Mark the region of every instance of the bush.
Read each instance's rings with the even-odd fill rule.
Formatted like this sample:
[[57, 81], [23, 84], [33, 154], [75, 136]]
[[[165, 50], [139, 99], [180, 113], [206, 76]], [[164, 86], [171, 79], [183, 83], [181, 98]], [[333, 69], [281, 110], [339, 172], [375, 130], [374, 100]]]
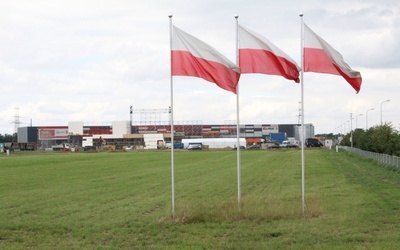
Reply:
[[[400, 136], [398, 131], [394, 129], [392, 125], [390, 123], [382, 125], [371, 127], [366, 131], [362, 129], [356, 129], [353, 133], [353, 146], [360, 149], [373, 152], [400, 156]], [[345, 135], [341, 143], [342, 146], [351, 146], [350, 133]]]

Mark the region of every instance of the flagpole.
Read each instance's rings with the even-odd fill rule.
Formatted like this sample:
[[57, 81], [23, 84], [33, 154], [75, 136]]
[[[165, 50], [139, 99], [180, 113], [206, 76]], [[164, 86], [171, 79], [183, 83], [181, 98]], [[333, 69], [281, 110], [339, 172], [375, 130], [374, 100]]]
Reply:
[[173, 97], [173, 86], [172, 65], [172, 34], [173, 36], [172, 29], [172, 19], [173, 15], [169, 15], [170, 22], [169, 26], [170, 30], [170, 67], [171, 65], [170, 74], [170, 95], [171, 101], [170, 99], [171, 105], [170, 111], [171, 119], [171, 188], [172, 212], [172, 216], [174, 219], [175, 211], [175, 199], [174, 168], [174, 118]]
[[[238, 206], [239, 212], [241, 209], [241, 177], [240, 156], [240, 130], [239, 109], [239, 82], [236, 86], [236, 119], [237, 125], [236, 123], [237, 135], [237, 141], [236, 145], [237, 155], [237, 178], [238, 202]], [[238, 36], [238, 20], [239, 16], [237, 15], [235, 16], [236, 22], [236, 64], [238, 67], [239, 63], [239, 59]]]
[[304, 216], [306, 206], [305, 203], [305, 152], [304, 154], [305, 141], [304, 114], [304, 81], [303, 77], [304, 73], [304, 28], [303, 17], [303, 13], [300, 13], [301, 25], [301, 77], [301, 119], [301, 149], [301, 153], [302, 175], [302, 212]]

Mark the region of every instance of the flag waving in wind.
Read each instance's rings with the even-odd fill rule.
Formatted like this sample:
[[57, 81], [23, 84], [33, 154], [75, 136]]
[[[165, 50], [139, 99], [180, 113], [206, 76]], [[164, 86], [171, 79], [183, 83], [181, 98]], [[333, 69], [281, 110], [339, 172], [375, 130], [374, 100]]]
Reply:
[[362, 80], [360, 72], [352, 70], [350, 66], [345, 62], [341, 54], [332, 47], [325, 41], [315, 33], [306, 25], [304, 23], [304, 72], [328, 73], [329, 74], [340, 75], [345, 78], [348, 83], [358, 92], [360, 91]]
[[207, 44], [174, 26], [172, 34], [172, 49], [171, 53], [172, 63], [172, 76], [192, 76], [202, 78], [208, 81], [215, 83], [223, 89], [236, 93], [236, 89], [240, 76], [240, 68], [216, 50]]
[[267, 39], [258, 34], [239, 25], [238, 26], [239, 50], [239, 64], [242, 73], [258, 73], [283, 76], [285, 78], [296, 82], [300, 82], [299, 77], [299, 73], [300, 69], [297, 65], [294, 60], [273, 44]]

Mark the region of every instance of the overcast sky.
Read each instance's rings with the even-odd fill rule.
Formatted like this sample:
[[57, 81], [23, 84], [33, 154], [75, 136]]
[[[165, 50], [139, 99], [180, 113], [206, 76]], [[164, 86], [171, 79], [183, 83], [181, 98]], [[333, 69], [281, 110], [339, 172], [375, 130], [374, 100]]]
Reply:
[[[353, 127], [365, 128], [368, 114], [368, 126], [380, 125], [381, 119], [381, 106], [383, 122], [391, 122], [398, 130], [400, 123], [400, 69], [400, 2], [395, 0], [316, 0], [282, 1], [248, 0], [244, 1], [212, 0], [193, 1], [181, 0], [159, 1], [115, 0], [85, 0], [25, 1], [3, 0], [0, 4], [0, 134], [13, 133], [16, 110], [18, 106], [21, 126], [29, 126], [31, 121], [33, 126], [61, 125], [67, 126], [69, 121], [76, 121], [105, 123], [130, 119], [129, 112], [130, 104], [136, 109], [167, 109], [170, 105], [169, 14], [173, 14], [173, 24], [185, 31], [211, 45], [235, 63], [235, 15], [239, 15], [239, 24], [264, 36], [289, 55], [300, 65], [300, 12], [304, 13], [304, 22], [315, 32], [342, 54], [345, 60], [353, 69], [361, 72], [363, 80], [360, 93], [356, 94], [353, 88], [340, 76], [311, 73], [304, 73], [304, 102], [305, 122], [314, 124], [316, 133], [349, 131], [350, 113], [353, 113]], [[240, 123], [273, 124], [297, 123], [301, 96], [301, 86], [282, 77], [257, 74], [242, 74], [240, 81]], [[193, 77], [173, 77], [175, 122], [200, 121], [204, 124], [223, 124], [236, 120], [236, 96], [232, 93], [218, 88], [215, 84]], [[389, 98], [391, 102], [381, 103]]]

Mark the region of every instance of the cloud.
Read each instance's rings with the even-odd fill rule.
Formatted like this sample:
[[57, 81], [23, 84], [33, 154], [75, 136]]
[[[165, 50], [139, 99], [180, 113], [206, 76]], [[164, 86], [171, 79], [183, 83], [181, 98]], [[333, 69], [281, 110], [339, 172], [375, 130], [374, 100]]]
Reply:
[[[114, 120], [129, 120], [129, 105], [139, 108], [168, 108], [170, 104], [169, 14], [173, 14], [173, 24], [208, 43], [232, 60], [236, 61], [235, 42], [235, 20], [234, 15], [238, 14], [240, 23], [268, 38], [300, 64], [300, 24], [299, 11], [304, 13], [304, 21], [318, 34], [340, 52], [353, 69], [361, 71], [363, 78], [363, 86], [358, 96], [342, 77], [309, 73], [305, 73], [305, 121], [315, 125], [317, 132], [331, 132], [349, 119], [349, 113], [364, 113], [370, 107], [375, 107], [375, 113], [370, 115], [370, 124], [380, 124], [380, 104], [382, 100], [391, 99], [384, 107], [384, 117], [396, 124], [400, 123], [396, 110], [400, 108], [395, 95], [400, 89], [398, 82], [400, 58], [396, 55], [399, 50], [399, 4], [392, 1], [333, 1], [311, 0], [296, 2], [287, 0], [274, 3], [258, 0], [235, 2], [223, 0], [208, 0], [189, 3], [183, 0], [165, 1], [72, 1], [8, 1], [2, 5], [0, 41], [0, 85], [1, 89], [0, 116], [0, 133], [13, 133], [14, 126], [15, 107], [19, 107], [19, 114], [27, 125], [32, 118], [33, 125], [67, 125], [69, 120], [78, 120], [96, 122], [110, 122]], [[298, 118], [300, 95], [300, 85], [276, 76], [254, 75], [242, 75], [240, 83], [240, 118], [242, 122], [257, 123], [296, 123]], [[236, 96], [220, 89], [213, 84], [200, 79], [187, 77], [174, 77], [175, 121], [201, 121], [205, 123], [222, 123], [236, 119]]]

